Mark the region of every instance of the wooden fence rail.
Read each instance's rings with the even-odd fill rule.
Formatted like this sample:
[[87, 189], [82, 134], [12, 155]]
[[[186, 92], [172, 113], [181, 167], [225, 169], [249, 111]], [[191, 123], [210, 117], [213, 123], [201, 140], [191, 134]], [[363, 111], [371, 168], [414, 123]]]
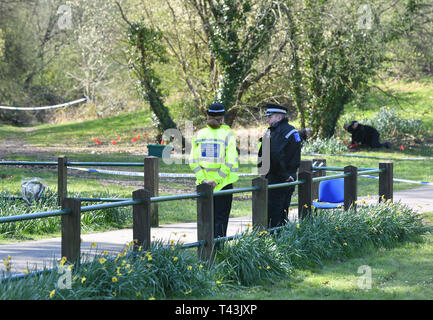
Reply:
[[[133, 205], [133, 239], [135, 243], [134, 249], [142, 245], [147, 251], [151, 246], [151, 228], [158, 219], [156, 211], [158, 202], [187, 199], [197, 199], [197, 239], [198, 255], [201, 260], [213, 261], [215, 239], [214, 238], [214, 215], [213, 198], [228, 193], [252, 192], [252, 228], [268, 229], [268, 215], [267, 211], [268, 199], [268, 189], [293, 185], [298, 185], [298, 218], [303, 219], [311, 215], [313, 198], [317, 198], [319, 181], [344, 177], [344, 210], [351, 208], [356, 208], [357, 192], [357, 177], [363, 173], [353, 166], [345, 166], [342, 174], [326, 176], [324, 171], [313, 170], [313, 162], [326, 165], [326, 161], [322, 159], [316, 159], [312, 161], [302, 161], [297, 181], [274, 185], [268, 185], [268, 180], [261, 176], [252, 180], [252, 187], [215, 192], [208, 184], [197, 185], [196, 194], [177, 195], [162, 197], [158, 197], [158, 159], [154, 157], [146, 157], [144, 161], [145, 178], [144, 186], [153, 190], [143, 188], [132, 192], [132, 200], [128, 200], [85, 207], [81, 207], [81, 200], [67, 197], [67, 157], [59, 157], [58, 162], [58, 179], [59, 201], [63, 211], [55, 212], [55, 215], [62, 215], [62, 237], [61, 254], [71, 262], [79, 262], [80, 252], [80, 239], [81, 229], [80, 222], [81, 212], [116, 207]], [[380, 163], [375, 173], [379, 173], [379, 201], [388, 200], [393, 200], [393, 163]], [[0, 218], [0, 223], [19, 221], [21, 216]], [[22, 219], [28, 219], [23, 214]], [[41, 217], [47, 217], [41, 213]]]

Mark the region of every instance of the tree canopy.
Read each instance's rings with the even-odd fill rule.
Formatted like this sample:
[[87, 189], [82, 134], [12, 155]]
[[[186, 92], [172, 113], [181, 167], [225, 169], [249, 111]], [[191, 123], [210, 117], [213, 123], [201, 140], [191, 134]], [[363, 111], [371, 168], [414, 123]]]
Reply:
[[[207, 105], [214, 101], [223, 102], [228, 110], [227, 120], [229, 124], [257, 119], [263, 102], [281, 103], [294, 111], [302, 126], [312, 127], [317, 136], [329, 137], [334, 134], [336, 124], [349, 102], [369, 86], [370, 82], [379, 72], [401, 77], [431, 76], [433, 72], [431, 47], [433, 36], [433, 4], [428, 0], [366, 0], [361, 5], [358, 1], [316, 0], [115, 0], [76, 1], [46, 0], [36, 1], [9, 0], [0, 2], [0, 105], [33, 106], [59, 103], [84, 95], [92, 99], [84, 111], [72, 109], [79, 117], [103, 117], [124, 112], [133, 112], [140, 108], [151, 108], [160, 131], [169, 127], [175, 128], [182, 119], [189, 119], [201, 124]], [[27, 114], [0, 111], [1, 120], [16, 123], [35, 121], [48, 121], [47, 113]]]

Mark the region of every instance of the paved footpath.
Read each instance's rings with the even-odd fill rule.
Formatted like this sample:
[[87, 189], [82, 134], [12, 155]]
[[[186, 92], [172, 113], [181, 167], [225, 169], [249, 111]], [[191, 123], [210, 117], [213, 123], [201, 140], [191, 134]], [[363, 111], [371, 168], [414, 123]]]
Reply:
[[[0, 277], [5, 268], [3, 260], [10, 256], [11, 272], [14, 274], [21, 273], [26, 269], [31, 271], [46, 267], [50, 268], [61, 259], [61, 238], [53, 238], [36, 241], [27, 241], [0, 245]], [[132, 229], [124, 229], [120, 230], [87, 234], [82, 234], [81, 252], [91, 254], [98, 252], [106, 251], [115, 254], [124, 249], [126, 244], [130, 243], [133, 239], [132, 234]], [[196, 223], [180, 223], [176, 224], [162, 225], [151, 230], [152, 236], [152, 240], [161, 240], [168, 243], [171, 240], [187, 243], [197, 242]], [[424, 186], [419, 188], [405, 191], [394, 192], [394, 202], [401, 202], [409, 206], [420, 213], [427, 212], [433, 212], [433, 186]], [[235, 218], [230, 218], [227, 234], [232, 235], [243, 232], [251, 222], [251, 217], [237, 217]], [[291, 210], [291, 219], [295, 219], [297, 215], [297, 209]], [[366, 201], [371, 202], [377, 201], [377, 197]]]

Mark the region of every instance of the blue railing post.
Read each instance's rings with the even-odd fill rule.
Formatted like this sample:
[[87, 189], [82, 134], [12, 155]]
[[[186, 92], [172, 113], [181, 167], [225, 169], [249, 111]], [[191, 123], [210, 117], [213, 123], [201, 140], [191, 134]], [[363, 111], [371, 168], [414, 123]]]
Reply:
[[62, 209], [70, 209], [71, 213], [62, 216], [61, 249], [61, 253], [62, 257], [66, 257], [67, 261], [74, 263], [80, 263], [80, 249], [81, 241], [80, 237], [81, 233], [81, 201], [71, 198], [67, 198], [63, 200]]

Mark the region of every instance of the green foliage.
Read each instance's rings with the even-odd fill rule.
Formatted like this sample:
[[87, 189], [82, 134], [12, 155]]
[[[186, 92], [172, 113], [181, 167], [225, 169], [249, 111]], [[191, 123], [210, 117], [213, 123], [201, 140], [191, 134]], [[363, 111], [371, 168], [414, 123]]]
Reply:
[[347, 151], [347, 146], [339, 139], [335, 137], [328, 138], [324, 138], [317, 137], [317, 138], [308, 140], [303, 144], [302, 151], [304, 153], [312, 153], [333, 154], [342, 153]]
[[[211, 8], [211, 17], [202, 17], [205, 21], [205, 26], [209, 39], [209, 46], [212, 53], [222, 68], [222, 77], [215, 100], [221, 102], [229, 109], [236, 103], [238, 97], [236, 95], [243, 81], [251, 71], [253, 64], [258, 58], [270, 45], [277, 18], [275, 11], [277, 4], [276, 2], [254, 2], [250, 0], [234, 1], [236, 0], [225, 0], [221, 2], [207, 1]], [[227, 123], [231, 124], [234, 119], [230, 116]]]
[[163, 299], [168, 297], [177, 298], [186, 298], [190, 295], [199, 296], [212, 294], [215, 283], [208, 268], [204, 266], [196, 259], [196, 255], [189, 251], [180, 249], [179, 245], [164, 246], [160, 243], [155, 243], [150, 251], [145, 251], [138, 247], [136, 251], [131, 250], [135, 244], [130, 242], [123, 251], [114, 258], [106, 253], [96, 253], [82, 258], [87, 261], [78, 266], [60, 263], [65, 268], [70, 268], [72, 281], [70, 289], [59, 288], [58, 283], [58, 265], [51, 271], [45, 272], [40, 275], [30, 276], [24, 280], [18, 281], [14, 280], [3, 282], [0, 288], [0, 299], [46, 300], [51, 299], [55, 300], [106, 299], [121, 299], [136, 300]]
[[433, 230], [429, 227], [424, 225], [421, 216], [405, 205], [400, 203], [383, 202], [377, 205], [359, 206], [356, 212], [352, 210], [346, 212], [342, 210], [318, 210], [317, 215], [307, 219], [298, 224], [293, 223], [284, 228], [275, 238], [278, 248], [283, 251], [283, 255], [288, 256], [292, 265], [296, 268], [313, 268], [322, 266], [325, 262], [353, 257], [373, 248], [391, 248], [404, 241], [422, 241], [421, 235]]
[[421, 119], [403, 119], [398, 116], [394, 109], [387, 107], [382, 107], [374, 118], [364, 120], [365, 123], [374, 127], [381, 133], [384, 138], [394, 138], [399, 139], [403, 138], [407, 135], [417, 137], [422, 137], [424, 134], [423, 124]]
[[249, 286], [257, 284], [261, 282], [278, 279], [288, 275], [290, 271], [290, 266], [285, 256], [281, 254], [275, 242], [268, 235], [267, 231], [248, 230], [247, 232], [243, 233], [241, 238], [233, 240], [224, 244], [223, 248], [217, 251], [216, 259], [218, 277], [225, 282], [232, 283], [243, 286]]
[[[61, 231], [61, 217], [49, 217], [49, 218], [26, 220], [18, 222], [4, 223], [0, 223], [0, 238], [25, 238], [31, 236], [57, 233]], [[127, 207], [115, 208], [85, 212], [81, 216], [81, 225], [84, 231], [94, 231], [106, 229], [123, 227], [132, 223], [131, 209]], [[45, 196], [29, 205], [21, 199], [11, 200], [3, 198], [7, 194], [3, 194], [0, 200], [0, 217], [6, 217], [19, 215], [38, 212], [45, 212], [59, 209], [57, 202], [57, 193], [48, 190]], [[113, 198], [113, 196], [106, 192], [104, 193], [95, 193], [92, 197], [99, 198]], [[83, 197], [80, 193], [71, 193], [71, 197]], [[82, 206], [93, 204], [93, 202], [89, 203], [83, 202]]]
[[[115, 257], [111, 257], [105, 252], [81, 257], [88, 261], [79, 266], [64, 265], [72, 271], [72, 289], [62, 289], [58, 287], [59, 276], [56, 265], [54, 269], [18, 280], [5, 280], [0, 287], [0, 299], [162, 299], [212, 296], [224, 287], [237, 288], [241, 286], [252, 286], [290, 277], [292, 271], [315, 268], [329, 261], [339, 261], [358, 256], [369, 250], [380, 248], [393, 248], [406, 241], [422, 242], [424, 233], [432, 231], [431, 227], [424, 225], [421, 216], [406, 206], [399, 203], [383, 202], [377, 205], [358, 207], [357, 211], [327, 210], [320, 211], [314, 216], [299, 222], [289, 223], [272, 236], [265, 231], [248, 230], [238, 238], [227, 243], [217, 252], [214, 265], [210, 266], [198, 260], [195, 251], [181, 249], [180, 243], [172, 243], [165, 245], [159, 242], [153, 244], [151, 250], [144, 252], [134, 241]], [[137, 251], [130, 251], [136, 245]]]

